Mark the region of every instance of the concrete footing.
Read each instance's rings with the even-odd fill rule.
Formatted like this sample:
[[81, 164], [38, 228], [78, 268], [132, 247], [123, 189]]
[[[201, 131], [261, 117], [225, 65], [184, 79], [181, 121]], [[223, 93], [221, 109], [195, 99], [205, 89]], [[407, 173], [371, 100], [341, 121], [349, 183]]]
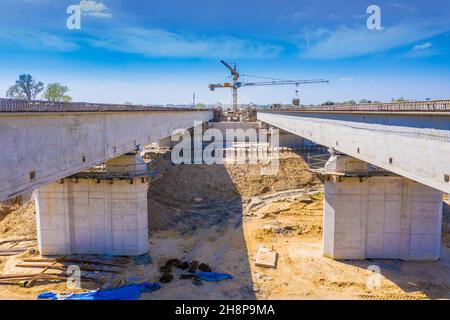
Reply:
[[[399, 176], [363, 176], [329, 176], [325, 183], [324, 227], [323, 251], [324, 255], [334, 259], [364, 259], [369, 258], [410, 260], [417, 261], [438, 260], [440, 253], [443, 193], [434, 189]], [[367, 167], [355, 159], [347, 157], [346, 161], [335, 163], [336, 168], [349, 173], [353, 170], [361, 171]]]
[[[37, 220], [37, 229], [39, 249], [42, 255], [100, 254], [107, 255], [138, 255], [147, 253], [149, 248], [148, 237], [147, 198], [148, 184], [146, 179], [136, 177], [128, 179], [86, 179], [68, 178], [61, 181], [52, 183], [39, 189], [35, 193]], [[111, 165], [117, 169], [117, 164], [123, 162], [115, 160]], [[124, 161], [129, 165], [129, 158]]]

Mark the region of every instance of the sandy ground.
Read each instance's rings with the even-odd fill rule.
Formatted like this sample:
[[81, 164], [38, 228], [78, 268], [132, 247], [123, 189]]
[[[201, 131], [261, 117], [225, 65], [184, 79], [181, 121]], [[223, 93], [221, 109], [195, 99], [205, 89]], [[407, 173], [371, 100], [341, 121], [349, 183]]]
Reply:
[[[121, 258], [126, 267], [124, 273], [116, 275], [92, 274], [100, 280], [97, 284], [83, 282], [83, 289], [114, 287], [126, 283], [146, 281], [158, 281], [161, 275], [159, 269], [168, 259], [197, 260], [211, 266], [214, 271], [232, 274], [234, 279], [216, 283], [206, 283], [196, 286], [189, 280], [177, 279], [183, 273], [180, 269], [173, 272], [175, 279], [156, 292], [143, 294], [141, 299], [446, 299], [450, 298], [450, 208], [448, 204], [444, 205], [442, 258], [436, 262], [404, 262], [397, 260], [336, 261], [323, 257], [321, 253], [323, 196], [321, 183], [306, 170], [306, 163], [299, 157], [290, 153], [281, 159], [280, 173], [271, 177], [261, 177], [258, 165], [192, 166], [173, 166], [161, 160], [159, 164], [164, 177], [152, 183], [149, 193], [150, 253], [154, 262], [146, 265], [136, 265], [134, 261]], [[34, 224], [34, 206], [32, 203], [0, 215], [0, 239], [22, 236], [35, 237]], [[0, 299], [35, 299], [38, 293], [50, 290], [67, 293], [66, 283], [53, 284], [36, 282], [32, 288], [22, 288], [16, 285], [0, 285]], [[38, 256], [35, 241], [0, 245], [1, 250], [10, 247], [29, 247], [26, 252], [8, 257], [0, 257], [0, 270], [1, 274], [32, 272], [14, 266], [26, 256]], [[260, 245], [272, 247], [278, 254], [277, 268], [265, 268], [254, 266], [255, 255]], [[371, 265], [378, 265], [381, 270], [381, 288], [368, 289], [367, 282], [374, 275], [366, 269]], [[0, 208], [0, 212], [6, 212], [6, 208]]]

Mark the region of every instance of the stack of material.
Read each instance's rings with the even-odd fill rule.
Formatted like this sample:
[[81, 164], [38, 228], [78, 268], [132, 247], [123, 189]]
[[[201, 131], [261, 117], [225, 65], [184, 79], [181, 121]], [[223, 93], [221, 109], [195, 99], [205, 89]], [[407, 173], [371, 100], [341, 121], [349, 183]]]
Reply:
[[0, 246], [6, 245], [10, 245], [9, 246], [8, 248], [0, 248], [0, 256], [11, 256], [20, 254], [27, 251], [30, 247], [30, 246], [25, 244], [21, 247], [15, 247], [20, 243], [25, 242], [36, 241], [36, 239], [32, 238], [13, 238], [15, 239], [10, 239], [0, 240]]
[[[17, 284], [24, 287], [31, 287], [35, 281], [54, 282], [63, 282], [68, 280], [71, 275], [66, 273], [69, 266], [76, 265], [81, 271], [88, 272], [97, 272], [118, 274], [124, 271], [125, 264], [122, 264], [110, 262], [91, 259], [61, 257], [56, 259], [48, 258], [27, 258], [15, 266], [19, 268], [40, 268], [39, 272], [35, 273], [0, 275], [0, 283], [7, 284]], [[98, 277], [90, 277], [83, 273], [79, 280], [96, 282]]]

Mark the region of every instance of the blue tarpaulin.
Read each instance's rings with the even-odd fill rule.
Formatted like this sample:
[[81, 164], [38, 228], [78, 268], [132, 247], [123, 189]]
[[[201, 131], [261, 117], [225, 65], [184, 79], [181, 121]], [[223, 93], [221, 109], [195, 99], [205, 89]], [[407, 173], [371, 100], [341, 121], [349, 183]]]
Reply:
[[216, 282], [234, 278], [229, 274], [224, 274], [212, 272], [197, 272], [196, 271], [195, 276], [202, 280], [212, 282]]
[[118, 288], [103, 290], [99, 290], [81, 293], [61, 294], [56, 294], [52, 292], [44, 292], [38, 295], [38, 299], [66, 300], [137, 300], [143, 292], [152, 292], [161, 288], [160, 284], [157, 282], [155, 283], [149, 283], [133, 284]]

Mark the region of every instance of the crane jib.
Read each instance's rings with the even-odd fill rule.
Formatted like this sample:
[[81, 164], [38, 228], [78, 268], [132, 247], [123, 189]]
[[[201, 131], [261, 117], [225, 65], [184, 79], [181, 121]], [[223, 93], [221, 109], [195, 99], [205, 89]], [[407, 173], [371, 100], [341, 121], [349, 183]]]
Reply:
[[[211, 91], [215, 91], [216, 88], [232, 88], [232, 96], [233, 98], [232, 103], [234, 112], [237, 112], [237, 92], [239, 88], [246, 86], [260, 86], [283, 85], [294, 85], [297, 87], [303, 84], [308, 84], [329, 83], [329, 81], [323, 79], [301, 80], [288, 80], [269, 78], [262, 78], [271, 80], [273, 81], [259, 82], [242, 82], [238, 81], [240, 77], [237, 67], [236, 63], [232, 66], [222, 59], [220, 62], [230, 71], [233, 82], [227, 82], [219, 84], [210, 84], [209, 87]], [[251, 77], [256, 77], [254, 76], [248, 76]], [[298, 93], [298, 90], [295, 91]]]

